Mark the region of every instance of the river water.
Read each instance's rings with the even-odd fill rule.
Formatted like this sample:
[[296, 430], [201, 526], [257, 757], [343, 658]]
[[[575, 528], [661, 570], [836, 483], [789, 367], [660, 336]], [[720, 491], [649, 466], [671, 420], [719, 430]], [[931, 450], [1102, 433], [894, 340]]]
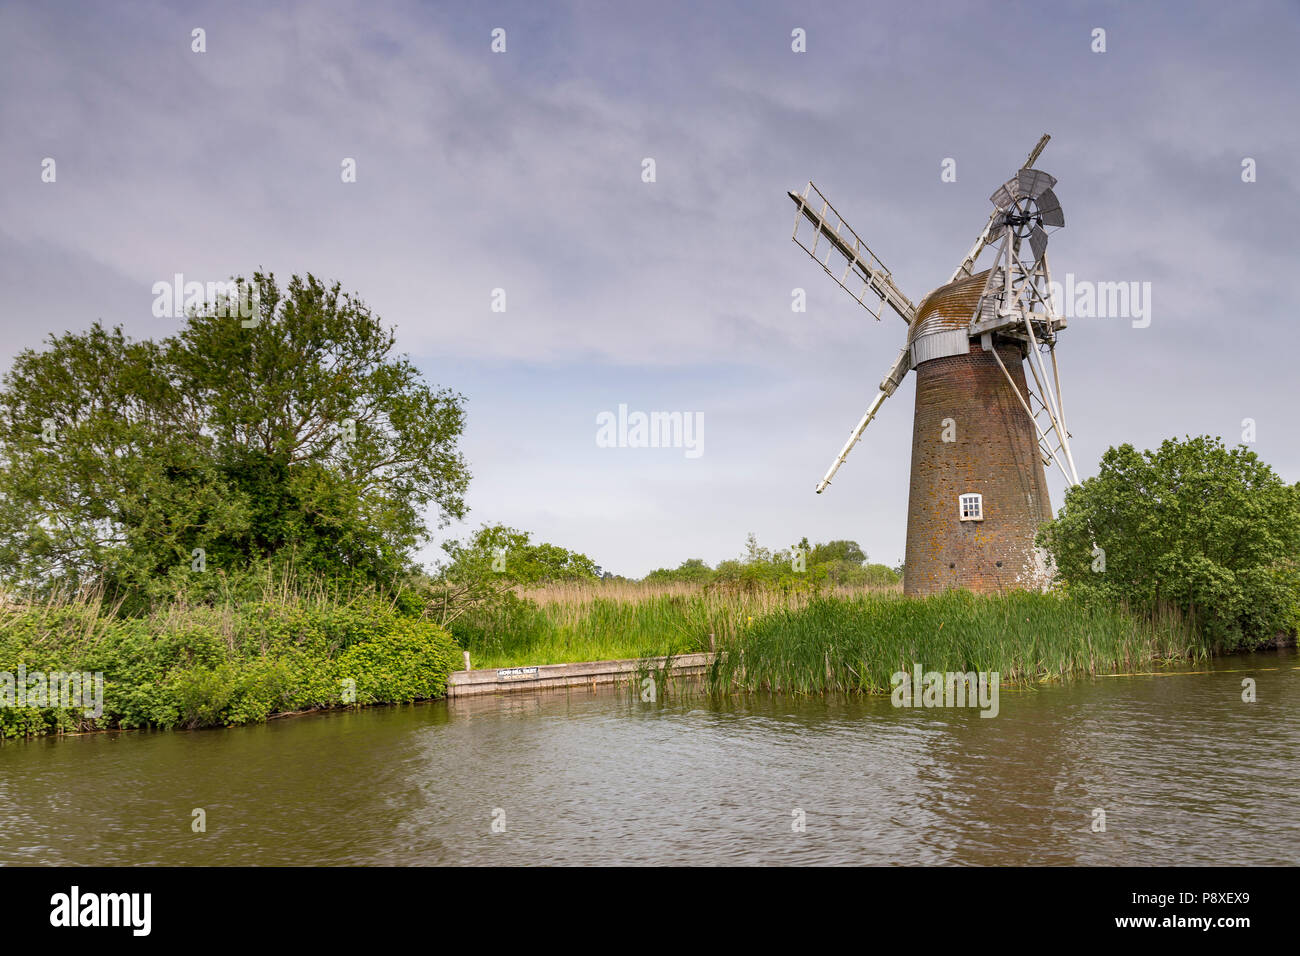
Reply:
[[[1002, 688], [999, 716], [980, 719], [977, 710], [900, 710], [885, 698], [807, 699], [762, 695], [722, 702], [678, 690], [649, 705], [618, 688], [497, 697], [281, 719], [262, 726], [191, 732], [102, 734], [0, 745], [0, 862], [10, 864], [986, 864], [1296, 864], [1300, 858], [1300, 660], [1293, 650], [1224, 659], [1198, 668], [1022, 689]], [[1242, 678], [1255, 679], [1257, 703], [1242, 702]], [[206, 813], [206, 832], [193, 832], [194, 809]], [[1093, 832], [1096, 808], [1105, 811], [1105, 832]]]

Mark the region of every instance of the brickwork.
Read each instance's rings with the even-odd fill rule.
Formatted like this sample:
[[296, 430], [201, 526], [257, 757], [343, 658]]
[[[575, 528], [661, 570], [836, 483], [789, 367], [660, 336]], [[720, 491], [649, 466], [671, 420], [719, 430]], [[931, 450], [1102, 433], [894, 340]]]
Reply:
[[[1052, 517], [1045, 475], [1033, 426], [992, 355], [975, 343], [967, 354], [925, 361], [916, 370], [916, 393], [906, 548], [904, 593], [921, 596], [955, 587], [983, 593], [1032, 584], [1034, 571], [1033, 538], [1039, 524]], [[1016, 343], [998, 344], [998, 352], [1023, 394], [1025, 386], [1022, 352]], [[983, 495], [983, 521], [959, 520], [958, 496], [968, 493]], [[952, 419], [951, 442], [944, 441], [945, 419]]]

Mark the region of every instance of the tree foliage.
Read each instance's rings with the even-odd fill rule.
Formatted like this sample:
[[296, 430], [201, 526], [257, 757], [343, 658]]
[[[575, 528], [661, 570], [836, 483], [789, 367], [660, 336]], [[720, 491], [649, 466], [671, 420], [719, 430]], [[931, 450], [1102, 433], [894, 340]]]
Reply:
[[[893, 587], [901, 580], [901, 573], [884, 565], [867, 563], [867, 555], [856, 541], [839, 539], [812, 545], [805, 535], [797, 545], [774, 551], [760, 545], [755, 534], [749, 533], [741, 558], [721, 561], [714, 569], [701, 559], [689, 559], [674, 569], [662, 568], [651, 572], [645, 577], [646, 582], [698, 584], [728, 591], [754, 591], [768, 589], [791, 591], [815, 591], [827, 586]], [[797, 569], [796, 555], [803, 553], [802, 570]]]
[[[841, 561], [860, 566], [867, 562], [867, 556], [858, 543], [850, 540], [834, 540], [829, 542], [821, 543], [811, 547], [808, 557], [808, 563], [816, 565]], [[807, 547], [807, 541], [805, 537], [803, 546]]]
[[1300, 592], [1300, 485], [1287, 486], [1256, 454], [1241, 446], [1229, 449], [1218, 439], [1205, 436], [1163, 442], [1157, 451], [1137, 452], [1129, 443], [1106, 451], [1098, 475], [1070, 490], [1058, 518], [1042, 529], [1038, 540], [1051, 554], [1059, 580], [1072, 592], [1096, 594], [1137, 607], [1171, 604], [1194, 615], [1222, 647], [1272, 637], [1277, 630], [1294, 626]]
[[134, 594], [206, 580], [194, 567], [231, 574], [258, 565], [293, 563], [297, 571], [383, 583], [410, 570], [413, 549], [427, 538], [426, 512], [433, 511], [439, 524], [463, 515], [468, 472], [456, 445], [464, 425], [464, 397], [426, 385], [410, 360], [394, 353], [395, 337], [359, 299], [311, 276], [293, 277], [282, 292], [273, 275], [254, 273], [257, 312], [250, 320], [226, 316], [219, 302], [191, 314], [177, 334], [159, 341], [131, 341], [119, 327], [53, 336], [43, 350], [26, 350], [17, 357], [0, 390], [0, 565], [10, 584], [34, 589], [100, 583]]
[[443, 544], [447, 559], [428, 583], [428, 614], [442, 626], [448, 626], [468, 612], [498, 609], [500, 605], [516, 600], [515, 589], [556, 581], [593, 581], [601, 578], [601, 570], [588, 556], [545, 542], [532, 543], [530, 533], [501, 525], [484, 525], [466, 541], [448, 541]]

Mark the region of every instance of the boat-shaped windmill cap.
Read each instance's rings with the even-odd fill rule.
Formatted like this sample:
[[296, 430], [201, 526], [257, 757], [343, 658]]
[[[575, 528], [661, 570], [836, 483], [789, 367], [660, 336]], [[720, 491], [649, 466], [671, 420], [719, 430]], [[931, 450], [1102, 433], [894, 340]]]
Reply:
[[964, 354], [970, 350], [967, 330], [987, 281], [989, 269], [975, 275], [962, 278], [935, 289], [922, 300], [909, 327], [908, 344], [912, 351], [912, 363], [914, 367], [924, 361], [949, 355]]

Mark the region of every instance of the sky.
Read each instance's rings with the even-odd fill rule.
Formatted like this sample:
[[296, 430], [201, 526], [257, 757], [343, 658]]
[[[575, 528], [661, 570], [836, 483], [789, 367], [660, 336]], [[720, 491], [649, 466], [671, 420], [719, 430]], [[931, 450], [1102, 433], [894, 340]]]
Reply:
[[[769, 547], [838, 538], [858, 540], [873, 561], [897, 565], [904, 552], [914, 375], [890, 398], [826, 494], [813, 491], [904, 342], [905, 324], [887, 311], [877, 323], [790, 240], [796, 209], [785, 194], [813, 180], [916, 302], [949, 277], [989, 217], [989, 194], [1015, 171], [1043, 131], [1053, 136], [1037, 166], [1055, 176], [1067, 226], [1050, 238], [1053, 276], [1149, 288], [1149, 316], [1073, 317], [1057, 348], [1075, 461], [1086, 478], [1109, 446], [1208, 433], [1237, 444], [1253, 419], [1252, 447], [1290, 483], [1300, 480], [1295, 283], [1300, 212], [1300, 5], [1293, 0], [1252, 3], [532, 3], [2, 3], [0, 30], [0, 369], [53, 333], [119, 324], [134, 338], [163, 338], [179, 320], [153, 316], [154, 284], [179, 274], [205, 283], [260, 269], [338, 280], [396, 329], [398, 343], [431, 382], [464, 393], [469, 411], [462, 447], [472, 471], [466, 520], [437, 531], [424, 556], [483, 523], [504, 523], [590, 556], [608, 571], [634, 576], [693, 557], [714, 562], [739, 555], [750, 531]], [[619, 410], [685, 413], [703, 422], [698, 449], [600, 447], [597, 420]], [[806, 312], [792, 310], [796, 288], [806, 290]], [[1048, 473], [1055, 508], [1064, 480]]]

